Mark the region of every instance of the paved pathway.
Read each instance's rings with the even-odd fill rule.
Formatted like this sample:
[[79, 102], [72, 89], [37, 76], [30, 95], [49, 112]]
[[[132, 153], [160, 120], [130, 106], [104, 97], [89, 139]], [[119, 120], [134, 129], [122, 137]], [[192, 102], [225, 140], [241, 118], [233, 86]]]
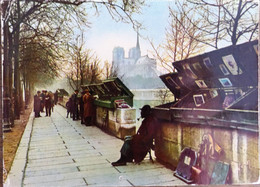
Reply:
[[65, 118], [66, 110], [60, 106], [56, 106], [51, 117], [43, 117], [34, 119], [32, 114], [18, 149], [14, 163], [6, 181], [5, 186], [9, 186], [14, 187], [19, 186], [32, 187], [45, 186], [60, 186], [65, 187], [93, 185], [91, 186], [142, 186], [146, 185], [155, 186], [173, 186], [186, 185], [185, 183], [173, 176], [173, 171], [164, 167], [164, 166], [157, 162], [152, 163], [148, 158], [138, 165], [130, 163], [126, 166], [112, 167], [111, 162], [116, 161], [120, 155], [119, 151], [123, 143], [123, 141], [105, 133], [98, 128], [94, 126], [87, 127], [80, 124], [80, 121], [73, 121], [69, 118]]

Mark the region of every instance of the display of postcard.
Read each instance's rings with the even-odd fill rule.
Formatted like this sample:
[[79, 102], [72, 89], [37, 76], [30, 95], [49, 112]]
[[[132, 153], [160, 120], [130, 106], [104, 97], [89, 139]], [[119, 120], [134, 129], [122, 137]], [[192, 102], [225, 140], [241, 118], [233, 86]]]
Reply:
[[225, 75], [229, 75], [230, 74], [227, 68], [224, 64], [220, 64], [219, 67], [223, 74]]
[[253, 46], [256, 53], [258, 56], [258, 45], [255, 45]]
[[178, 84], [172, 79], [173, 78], [169, 76], [165, 78], [168, 83], [172, 86], [176, 88], [179, 88]]
[[223, 104], [223, 108], [226, 108], [230, 106], [235, 100], [235, 98], [233, 94], [228, 94], [227, 96], [226, 94]]
[[229, 78], [219, 78], [219, 80], [223, 87], [232, 87], [232, 84]]
[[199, 62], [197, 62], [193, 64], [194, 69], [198, 72], [202, 72], [202, 68]]
[[212, 99], [213, 98], [214, 98], [218, 96], [218, 91], [215, 89], [213, 89], [209, 91], [209, 93]]
[[205, 65], [208, 69], [211, 69], [213, 66], [211, 62], [209, 57], [205, 58], [204, 57], [203, 61]]
[[222, 57], [223, 61], [228, 69], [232, 74], [232, 75], [236, 75], [241, 74], [243, 73], [241, 69], [242, 68], [239, 68], [233, 56], [231, 55], [226, 55], [228, 56], [224, 56]]
[[197, 107], [200, 106], [205, 103], [204, 98], [202, 94], [197, 94], [199, 95], [193, 95], [194, 102]]
[[178, 78], [182, 85], [185, 85], [183, 81], [183, 77], [179, 76]]
[[207, 88], [208, 87], [204, 81], [205, 80], [196, 80], [195, 82], [198, 86], [200, 88]]
[[192, 71], [189, 65], [189, 63], [188, 65], [187, 63], [183, 65], [183, 69], [184, 69], [188, 77], [190, 77], [194, 79], [198, 79], [197, 78], [196, 74]]

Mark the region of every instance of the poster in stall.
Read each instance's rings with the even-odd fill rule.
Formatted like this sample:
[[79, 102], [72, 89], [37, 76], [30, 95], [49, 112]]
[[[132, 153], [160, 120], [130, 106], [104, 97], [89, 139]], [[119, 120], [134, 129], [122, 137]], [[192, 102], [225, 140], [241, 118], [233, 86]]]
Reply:
[[192, 71], [188, 63], [187, 63], [183, 65], [183, 68], [187, 76], [193, 79], [197, 79], [198, 78], [196, 74]]
[[198, 95], [193, 95], [194, 102], [197, 107], [198, 107], [205, 103], [205, 102], [204, 98], [202, 94], [196, 94]]
[[199, 88], [207, 88], [208, 87], [204, 80], [196, 80], [195, 82]]
[[223, 56], [222, 58], [224, 63], [228, 69], [231, 73], [233, 75], [238, 75], [243, 73], [244, 72], [240, 69], [242, 68], [239, 68], [237, 63], [234, 58], [233, 55], [226, 55], [228, 56]]
[[226, 66], [224, 65], [226, 64], [220, 64], [219, 67], [221, 71], [224, 75], [229, 75], [230, 74]]
[[233, 86], [229, 78], [219, 78], [219, 80], [222, 86], [226, 88], [227, 87], [232, 87]]

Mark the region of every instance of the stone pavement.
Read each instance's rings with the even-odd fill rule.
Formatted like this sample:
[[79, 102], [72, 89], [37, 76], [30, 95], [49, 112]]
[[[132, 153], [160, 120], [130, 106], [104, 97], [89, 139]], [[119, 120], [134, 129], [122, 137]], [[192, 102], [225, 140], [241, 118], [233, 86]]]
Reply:
[[80, 121], [74, 121], [70, 118], [66, 118], [66, 110], [60, 106], [56, 106], [51, 117], [34, 118], [32, 113], [29, 121], [22, 138], [12, 167], [4, 186], [12, 186], [10, 187], [23, 186], [27, 187], [49, 186], [47, 187], [56, 186], [68, 187], [77, 186], [86, 186], [88, 185], [97, 186], [177, 186], [186, 185], [187, 184], [173, 176], [173, 171], [165, 167], [156, 161], [152, 162], [147, 158], [140, 164], [129, 163], [125, 166], [115, 167], [111, 166], [111, 162], [116, 161], [120, 155], [119, 151], [124, 141], [105, 133], [97, 127], [93, 126], [86, 127], [80, 124]]

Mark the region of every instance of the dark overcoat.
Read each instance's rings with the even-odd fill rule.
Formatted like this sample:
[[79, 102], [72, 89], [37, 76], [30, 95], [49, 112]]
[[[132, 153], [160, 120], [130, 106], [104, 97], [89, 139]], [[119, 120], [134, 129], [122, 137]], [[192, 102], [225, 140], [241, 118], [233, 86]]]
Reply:
[[153, 144], [153, 140], [155, 137], [158, 120], [154, 117], [151, 115], [150, 115], [144, 119], [139, 129], [138, 130], [137, 134], [133, 136], [133, 138], [131, 142], [131, 147], [133, 155], [133, 157], [136, 163], [138, 163], [142, 161], [146, 155], [147, 153], [151, 148]]
[[95, 99], [91, 94], [87, 93], [86, 94], [85, 93], [83, 97], [84, 107], [84, 118], [89, 117], [93, 117], [95, 113], [95, 109], [94, 102]]
[[40, 96], [36, 95], [34, 95], [34, 112], [36, 113], [40, 113], [41, 107], [41, 101]]

